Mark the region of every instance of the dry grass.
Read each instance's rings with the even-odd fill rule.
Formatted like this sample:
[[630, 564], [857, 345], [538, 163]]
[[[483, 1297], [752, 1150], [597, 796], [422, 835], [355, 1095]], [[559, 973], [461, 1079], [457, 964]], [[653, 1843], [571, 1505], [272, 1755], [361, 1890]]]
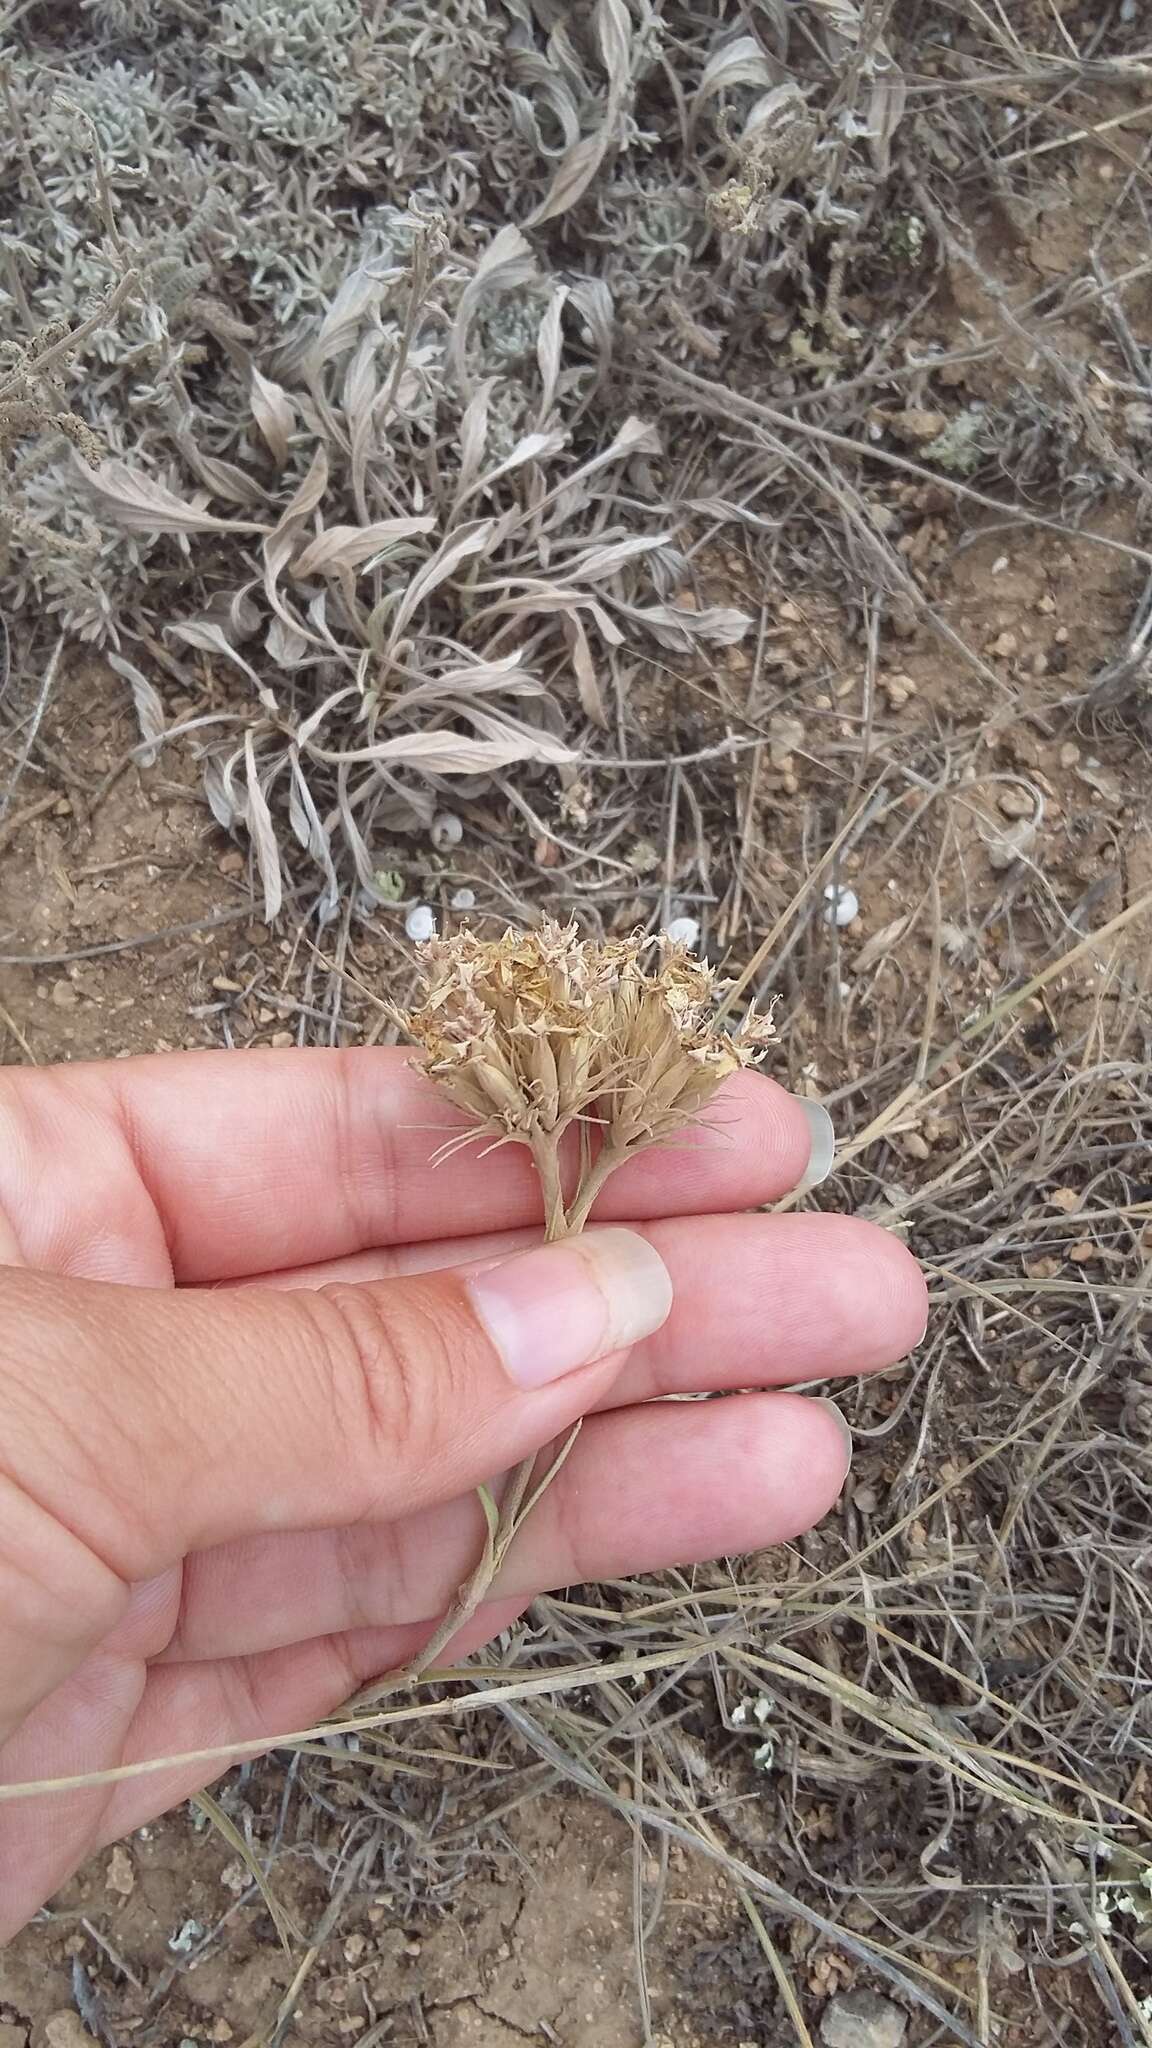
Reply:
[[[1121, 8], [1084, 28], [1037, 7], [605, 4], [543, 28], [527, 6], [443, 9], [427, 73], [441, 80], [415, 167], [361, 62], [338, 65], [343, 148], [389, 192], [368, 227], [343, 203], [327, 130], [293, 146], [281, 61], [243, 46], [262, 136], [203, 219], [192, 190], [173, 252], [181, 297], [135, 216], [129, 171], [158, 93], [99, 138], [118, 245], [98, 235], [86, 289], [123, 290], [100, 361], [73, 332], [13, 367], [43, 465], [26, 463], [28, 566], [16, 669], [35, 673], [32, 603], [111, 646], [152, 751], [185, 733], [201, 744], [216, 818], [249, 835], [266, 908], [298, 917], [300, 1036], [366, 1032], [356, 950], [401, 901], [473, 889], [481, 919], [574, 914], [593, 935], [687, 909], [757, 997], [774, 997], [799, 1087], [816, 1067], [842, 1133], [840, 1171], [819, 1198], [900, 1231], [930, 1267], [934, 1318], [916, 1361], [844, 1397], [862, 1452], [844, 1520], [777, 1559], [537, 1602], [532, 1638], [402, 1704], [338, 1724], [359, 1758], [304, 1736], [292, 1803], [268, 1802], [270, 1877], [308, 1803], [374, 1758], [402, 1765], [443, 1725], [434, 1781], [404, 1780], [391, 1824], [353, 1812], [332, 1875], [338, 1900], [383, 1880], [417, 1901], [450, 1897], [522, 1804], [564, 1784], [601, 1801], [633, 1831], [638, 1998], [648, 2040], [668, 1844], [723, 1870], [746, 1918], [761, 2018], [810, 2044], [833, 1956], [877, 1977], [915, 2014], [915, 2042], [1152, 2043], [1145, 1872], [1150, 1868], [1147, 1573], [1152, 1405], [1147, 1286], [1152, 1233], [1150, 1016], [1140, 895], [1073, 886], [1021, 841], [989, 897], [973, 824], [1003, 781], [988, 748], [1020, 719], [1023, 689], [941, 600], [953, 548], [1095, 537], [1117, 572], [1116, 652], [1096, 677], [1052, 679], [1038, 714], [1048, 731], [1145, 733], [1152, 384], [1137, 311], [1147, 279], [1150, 52]], [[1101, 154], [1114, 172], [1093, 230], [1038, 287], [987, 218], [1027, 241], [1059, 178]], [[47, 169], [13, 128], [21, 242], [47, 253], [38, 292], [25, 253], [12, 256], [34, 325], [58, 308], [58, 243], [35, 226], [38, 182], [60, 211], [71, 126], [53, 125]], [[879, 681], [919, 628], [972, 691], [963, 712], [899, 726]], [[230, 232], [288, 159], [313, 200], [292, 276]], [[851, 970], [820, 911], [826, 881], [904, 876], [891, 926]], [[814, 590], [836, 602], [841, 652], [807, 633], [805, 667], [858, 674], [859, 694], [817, 706], [781, 605]], [[75, 406], [112, 450], [85, 515], [63, 508], [53, 449]], [[159, 68], [156, 24], [176, 19], [180, 91], [224, 61], [177, 8], [102, 1], [94, 19], [130, 18]], [[36, 8], [11, 27], [20, 106], [37, 105], [28, 47], [48, 63]], [[449, 800], [469, 816], [470, 858], [428, 851], [430, 819]], [[53, 666], [8, 745], [14, 784], [36, 745]], [[72, 22], [61, 48], [106, 103], [116, 83]], [[471, 184], [436, 154], [470, 93]], [[402, 73], [417, 12], [396, 5], [377, 46]], [[743, 683], [701, 666], [700, 645], [733, 646], [749, 626]], [[336, 61], [302, 9], [295, 78]], [[723, 1969], [700, 1980], [721, 2031], [741, 2025]], [[667, 690], [675, 731], [640, 707], [639, 686]], [[173, 721], [162, 699], [174, 675], [201, 706]], [[768, 787], [787, 859], [762, 842]], [[532, 839], [493, 830], [507, 811]]]

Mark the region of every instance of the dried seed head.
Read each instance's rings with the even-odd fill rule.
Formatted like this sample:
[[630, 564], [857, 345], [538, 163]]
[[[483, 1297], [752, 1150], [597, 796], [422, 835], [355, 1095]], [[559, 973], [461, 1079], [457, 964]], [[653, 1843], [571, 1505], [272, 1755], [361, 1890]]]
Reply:
[[547, 922], [533, 932], [506, 931], [498, 941], [481, 940], [469, 931], [431, 940], [418, 950], [425, 982], [420, 1003], [401, 1020], [423, 1052], [422, 1066], [452, 1100], [492, 1134], [538, 1147], [555, 1140], [577, 1118], [600, 1128], [602, 1151], [620, 1157], [668, 1137], [702, 1110], [726, 1076], [759, 1057], [774, 1035], [769, 1017], [753, 1018], [735, 1035], [713, 1021], [717, 991], [712, 970], [675, 942], [665, 939], [652, 972], [640, 964], [648, 942], [643, 933], [602, 943], [580, 939], [577, 927]]

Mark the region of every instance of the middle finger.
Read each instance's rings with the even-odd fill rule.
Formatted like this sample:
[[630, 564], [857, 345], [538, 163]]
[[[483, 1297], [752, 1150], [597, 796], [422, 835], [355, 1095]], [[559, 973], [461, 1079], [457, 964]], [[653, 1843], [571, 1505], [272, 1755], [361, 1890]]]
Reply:
[[[921, 1270], [903, 1244], [888, 1232], [861, 1219], [823, 1214], [750, 1215], [671, 1218], [633, 1226], [658, 1249], [673, 1279], [673, 1307], [661, 1331], [635, 1347], [605, 1399], [612, 1408], [667, 1395], [797, 1383], [872, 1371], [895, 1362], [922, 1339], [927, 1316], [927, 1295]], [[482, 1263], [538, 1240], [539, 1232], [526, 1231], [384, 1249], [241, 1284], [289, 1288], [373, 1280], [430, 1269]]]

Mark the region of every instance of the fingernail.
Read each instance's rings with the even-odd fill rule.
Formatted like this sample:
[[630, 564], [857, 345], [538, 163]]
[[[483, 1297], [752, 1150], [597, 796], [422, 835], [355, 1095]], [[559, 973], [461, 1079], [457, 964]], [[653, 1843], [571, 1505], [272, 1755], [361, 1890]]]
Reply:
[[820, 1185], [830, 1174], [835, 1160], [836, 1142], [834, 1125], [828, 1111], [822, 1104], [803, 1097], [795, 1097], [809, 1124], [810, 1138], [809, 1161], [795, 1192], [804, 1193]]
[[645, 1239], [630, 1230], [601, 1228], [574, 1239], [517, 1255], [474, 1277], [467, 1283], [474, 1305], [512, 1379], [523, 1388], [535, 1389], [630, 1345], [661, 1327], [673, 1302], [671, 1280], [661, 1257]]
[[844, 1475], [845, 1479], [851, 1467], [854, 1451], [854, 1443], [851, 1430], [842, 1410], [837, 1403], [829, 1399], [821, 1398], [818, 1403], [835, 1420], [842, 1439], [844, 1454]]

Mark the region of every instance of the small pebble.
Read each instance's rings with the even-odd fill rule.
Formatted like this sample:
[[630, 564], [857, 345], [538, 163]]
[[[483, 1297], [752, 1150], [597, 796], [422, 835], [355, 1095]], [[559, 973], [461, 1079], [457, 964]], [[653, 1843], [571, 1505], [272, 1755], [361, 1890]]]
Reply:
[[823, 912], [824, 921], [841, 929], [851, 925], [859, 915], [859, 900], [854, 890], [829, 883], [823, 890], [825, 905]]
[[997, 799], [997, 806], [1002, 815], [1012, 819], [1029, 818], [1034, 817], [1035, 807], [1034, 802], [1025, 790], [1015, 787], [1009, 787], [1001, 791]]
[[405, 919], [405, 929], [407, 937], [414, 943], [423, 943], [433, 938], [436, 932], [436, 916], [431, 906], [421, 903], [413, 906], [408, 912]]
[[669, 940], [690, 950], [696, 950], [700, 936], [700, 923], [696, 918], [684, 915], [672, 919], [666, 928], [665, 935]]
[[1012, 867], [1016, 861], [1028, 855], [1035, 844], [1037, 835], [1035, 823], [1032, 819], [1021, 819], [994, 836], [988, 846], [989, 865], [997, 872], [1003, 872]]
[[902, 2048], [907, 2030], [907, 2015], [891, 2001], [870, 1991], [859, 1989], [843, 1993], [830, 2001], [822, 2017], [820, 2037], [825, 2048]]
[[79, 1000], [77, 992], [72, 983], [65, 979], [60, 979], [53, 984], [51, 995], [52, 1002], [57, 1008], [66, 1009], [75, 1007]]
[[461, 819], [454, 813], [444, 812], [434, 816], [430, 829], [430, 837], [433, 848], [438, 852], [446, 852], [458, 846], [462, 841], [464, 829]]

